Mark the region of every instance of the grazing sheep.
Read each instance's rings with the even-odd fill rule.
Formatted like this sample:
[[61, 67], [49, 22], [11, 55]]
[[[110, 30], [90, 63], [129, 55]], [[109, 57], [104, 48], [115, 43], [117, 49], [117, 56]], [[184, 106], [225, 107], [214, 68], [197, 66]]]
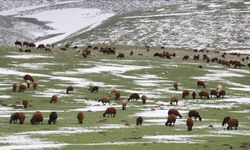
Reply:
[[137, 116], [136, 123], [137, 126], [141, 126], [143, 121], [143, 119], [140, 115], [138, 118]]
[[28, 87], [26, 83], [21, 83], [19, 86], [19, 92], [24, 92], [27, 88]]
[[208, 100], [209, 98], [209, 93], [205, 91], [200, 91], [199, 94], [200, 98], [203, 99], [203, 97], [207, 97]]
[[50, 123], [56, 124], [57, 117], [58, 117], [56, 112], [51, 112], [49, 117], [48, 124], [52, 124]]
[[202, 119], [201, 116], [200, 116], [198, 111], [194, 110], [190, 110], [188, 114], [189, 118], [195, 117], [195, 121], [197, 117], [198, 119], [199, 117], [199, 121], [203, 120]]
[[25, 114], [21, 112], [19, 114], [19, 123], [22, 124], [24, 123], [25, 118]]
[[183, 56], [182, 60], [188, 60], [190, 58], [188, 57], [190, 56], [186, 55], [184, 56]]
[[91, 93], [96, 92], [97, 93], [99, 89], [99, 87], [97, 86], [89, 86], [89, 90]]
[[199, 81], [201, 80], [197, 81], [197, 84], [198, 88], [201, 87], [205, 88], [205, 82], [203, 81]]
[[130, 56], [133, 56], [133, 53], [135, 52], [131, 51], [130, 52]]
[[33, 82], [33, 89], [36, 90], [38, 85], [37, 82]]
[[45, 49], [45, 45], [43, 44], [39, 44], [37, 47], [37, 49]]
[[126, 100], [122, 100], [121, 102], [122, 106], [122, 110], [126, 110], [126, 105], [127, 107], [128, 101]]
[[84, 113], [83, 112], [79, 112], [77, 116], [77, 118], [79, 122], [79, 124], [82, 124], [83, 122], [84, 117]]
[[72, 93], [74, 93], [74, 88], [72, 86], [68, 86], [66, 90], [66, 92], [67, 94]]
[[98, 101], [98, 102], [102, 102], [103, 105], [106, 105], [106, 103], [109, 103], [110, 106], [110, 101], [109, 97], [105, 96], [103, 97], [101, 97]]
[[121, 95], [122, 94], [118, 91], [116, 91], [115, 94], [115, 100], [119, 100], [119, 99]]
[[226, 93], [225, 90], [224, 91], [223, 89], [218, 92], [219, 93], [218, 97], [220, 98], [221, 96], [223, 99]]
[[145, 104], [146, 104], [147, 96], [144, 95], [140, 98], [142, 99], [142, 103]]
[[237, 119], [229, 117], [225, 117], [227, 118], [224, 118], [222, 125], [224, 126], [227, 122], [228, 127], [227, 125], [227, 130], [233, 129], [233, 127], [234, 127], [236, 131], [239, 124], [239, 121]]
[[56, 103], [58, 99], [58, 96], [57, 95], [53, 95], [51, 98], [50, 103]]
[[168, 115], [174, 114], [175, 116], [179, 116], [180, 120], [182, 117], [177, 109], [172, 108], [173, 109], [171, 109], [168, 111]]
[[188, 131], [191, 131], [194, 123], [192, 119], [190, 118], [189, 117], [186, 121], [186, 124], [188, 128]]
[[30, 121], [32, 125], [38, 125], [40, 122], [42, 125], [43, 121], [43, 117], [41, 112], [37, 111], [38, 112], [33, 113], [32, 119]]
[[32, 76], [28, 74], [26, 74], [26, 76], [25, 74], [23, 78], [25, 82], [27, 80], [28, 80], [32, 82], [34, 82], [34, 80]]
[[13, 123], [11, 122], [17, 123], [18, 119], [19, 120], [19, 124], [23, 124], [25, 119], [25, 114], [21, 112], [16, 112], [12, 114], [11, 115], [9, 122], [11, 124]]
[[17, 86], [17, 84], [15, 82], [12, 86], [13, 92], [16, 92]]
[[24, 108], [28, 108], [29, 103], [28, 100], [24, 100], [22, 101]]
[[31, 81], [30, 80], [26, 80], [25, 83], [27, 84], [27, 88], [30, 88], [30, 85]]
[[167, 122], [164, 124], [167, 126], [174, 126], [174, 125], [176, 121], [176, 115], [172, 114], [170, 114], [167, 119]]
[[124, 59], [124, 54], [123, 53], [119, 53], [117, 57], [117, 59]]
[[115, 117], [116, 113], [116, 109], [113, 107], [108, 107], [104, 113], [103, 112], [103, 117], [107, 116], [105, 115], [108, 114], [108, 118], [110, 114], [112, 116], [110, 117]]
[[196, 99], [196, 92], [194, 90], [192, 93], [192, 98], [195, 99]]
[[217, 90], [213, 89], [210, 91], [211, 99], [213, 95], [218, 98], [219, 98], [219, 94]]
[[138, 93], [132, 93], [128, 99], [128, 101], [131, 100], [135, 100], [133, 99], [138, 100], [140, 97]]
[[173, 84], [174, 89], [177, 90], [178, 90], [178, 82], [176, 80]]
[[182, 93], [182, 98], [187, 98], [185, 97], [189, 96], [189, 90], [184, 90]]
[[176, 103], [177, 106], [178, 104], [178, 97], [176, 96], [172, 96], [174, 97], [171, 97], [170, 101], [170, 105], [173, 105], [171, 104]]
[[200, 54], [196, 55], [193, 56], [193, 60], [198, 61], [199, 59], [199, 55]]

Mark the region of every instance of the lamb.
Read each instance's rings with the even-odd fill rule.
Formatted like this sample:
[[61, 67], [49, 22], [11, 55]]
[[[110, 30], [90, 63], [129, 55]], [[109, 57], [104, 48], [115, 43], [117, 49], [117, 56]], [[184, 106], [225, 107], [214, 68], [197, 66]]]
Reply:
[[83, 112], [79, 112], [77, 116], [77, 118], [79, 122], [79, 124], [82, 124], [83, 122], [84, 117], [84, 113]]
[[177, 109], [172, 108], [172, 110], [171, 108], [168, 112], [168, 115], [174, 114], [175, 116], [179, 116], [181, 120], [182, 117]]
[[137, 116], [136, 123], [137, 126], [141, 126], [143, 121], [143, 119], [140, 115], [138, 118]]
[[48, 122], [49, 126], [51, 123], [56, 124], [57, 117], [58, 117], [56, 112], [51, 112], [49, 118]]
[[199, 117], [199, 121], [203, 120], [202, 119], [198, 111], [194, 110], [190, 110], [188, 114], [189, 118], [195, 117], [195, 121], [197, 117], [198, 119]]
[[190, 118], [188, 118], [186, 122], [187, 128], [188, 126], [188, 131], [191, 131], [194, 123], [192, 119]]
[[168, 117], [167, 122], [164, 124], [167, 126], [174, 126], [174, 125], [176, 121], [176, 116], [174, 114], [170, 114]]
[[110, 117], [115, 117], [116, 113], [116, 109], [113, 107], [108, 107], [104, 113], [103, 112], [103, 117], [107, 116], [105, 115], [108, 114], [108, 118], [110, 114], [112, 116]]

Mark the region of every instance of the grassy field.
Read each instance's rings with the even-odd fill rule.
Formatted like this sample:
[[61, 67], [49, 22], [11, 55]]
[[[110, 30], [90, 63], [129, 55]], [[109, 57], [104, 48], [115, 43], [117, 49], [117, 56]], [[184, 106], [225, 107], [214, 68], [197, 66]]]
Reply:
[[[142, 47], [117, 46], [118, 51], [125, 53], [125, 59], [120, 60], [112, 55], [104, 55], [94, 50], [88, 58], [83, 58], [72, 50], [62, 51], [54, 49], [52, 53], [33, 49], [31, 53], [20, 53], [16, 48], [0, 47], [1, 62], [0, 67], [0, 98], [1, 102], [0, 111], [0, 149], [29, 149], [33, 148], [50, 149], [105, 149], [178, 149], [219, 149], [250, 149], [250, 82], [249, 77], [250, 71], [247, 67], [239, 69], [228, 68], [215, 63], [206, 63], [202, 60], [192, 61], [193, 50], [165, 49], [171, 53], [176, 52], [177, 56], [170, 60], [153, 57], [154, 52], [162, 52], [160, 48], [153, 48], [148, 52]], [[115, 118], [103, 118], [102, 114], [109, 105], [104, 106], [96, 101], [103, 96], [107, 96], [112, 85], [122, 92], [122, 99], [127, 99], [131, 93], [138, 92], [141, 97], [144, 93], [148, 98], [147, 104], [143, 105], [141, 101], [130, 101], [126, 111], [122, 110], [120, 100], [114, 100], [114, 96], [110, 97], [112, 101], [111, 106], [117, 107], [117, 114]], [[204, 90], [209, 91], [220, 83], [226, 89], [226, 98], [203, 100], [199, 98], [194, 100], [190, 97], [185, 99], [180, 98], [178, 106], [168, 104], [171, 96], [181, 96], [182, 90], [189, 89], [198, 93], [201, 89], [197, 88], [196, 83], [198, 79], [205, 80], [207, 86]], [[22, 83], [24, 74], [31, 74], [38, 83], [38, 90], [29, 89], [23, 93], [12, 92], [12, 83]], [[203, 119], [201, 122], [195, 120], [192, 132], [187, 131], [186, 122], [187, 114], [190, 109], [195, 109], [199, 111]], [[165, 127], [169, 108], [176, 108], [182, 113], [183, 119], [178, 118], [174, 127]], [[236, 117], [240, 122], [238, 130], [228, 130], [220, 125], [225, 116]], [[26, 118], [24, 125], [14, 124], [9, 124], [9, 117], [12, 112], [25, 112]], [[43, 113], [44, 121], [42, 125], [31, 125], [30, 121], [33, 112], [38, 110]], [[56, 125], [47, 125], [48, 118], [51, 111], [56, 111], [59, 117]], [[89, 93], [88, 88], [89, 83], [93, 83], [101, 88], [98, 93]], [[14, 106], [19, 106], [25, 98], [30, 101], [30, 106], [26, 109], [20, 108], [15, 110]], [[83, 124], [78, 124], [77, 115], [78, 111], [83, 111], [85, 116]], [[138, 115], [144, 118], [143, 126], [138, 127], [134, 124]], [[50, 99], [53, 94], [59, 94], [58, 102], [54, 104], [49, 103]], [[71, 84], [74, 88], [75, 94], [66, 94], [66, 88]], [[175, 91], [171, 85], [177, 80], [180, 84], [179, 90]], [[240, 59], [247, 56], [227, 56], [227, 59]], [[184, 55], [191, 55], [190, 59], [186, 61], [181, 60]], [[128, 56], [131, 50], [135, 52], [134, 56]], [[211, 57], [219, 55], [209, 51]], [[143, 53], [143, 56], [138, 56], [137, 53]], [[201, 64], [203, 68], [198, 68]]]

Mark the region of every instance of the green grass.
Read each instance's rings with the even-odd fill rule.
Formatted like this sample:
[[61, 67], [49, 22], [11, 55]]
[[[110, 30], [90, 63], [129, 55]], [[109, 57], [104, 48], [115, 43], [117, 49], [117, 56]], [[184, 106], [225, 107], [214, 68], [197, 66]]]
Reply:
[[[70, 111], [71, 109], [83, 108], [87, 105], [83, 103], [76, 103], [75, 99], [81, 99], [86, 98], [96, 100], [103, 96], [107, 95], [110, 87], [102, 86], [98, 93], [90, 93], [87, 87], [74, 87], [76, 92], [70, 96], [59, 96], [58, 102], [54, 104], [49, 103], [50, 97], [37, 97], [31, 96], [38, 92], [42, 92], [48, 89], [63, 89], [59, 94], [65, 94], [66, 88], [57, 84], [69, 85], [73, 82], [60, 80], [55, 80], [48, 77], [34, 77], [39, 85], [37, 91], [30, 89], [22, 93], [11, 91], [12, 83], [19, 83], [23, 82], [22, 76], [14, 75], [0, 75], [0, 81], [9, 84], [9, 89], [0, 91], [0, 95], [10, 95], [10, 99], [1, 98], [1, 104], [5, 106], [10, 106], [17, 103], [21, 104], [23, 99], [28, 99], [31, 105], [26, 111], [26, 119], [24, 125], [14, 124], [8, 124], [9, 118], [0, 118], [0, 136], [5, 136], [21, 132], [45, 130], [57, 130], [63, 127], [82, 127], [86, 128], [102, 126], [104, 124], [127, 124], [129, 128], [113, 129], [104, 129], [104, 132], [70, 134], [33, 135], [29, 136], [59, 143], [69, 143], [62, 149], [91, 149], [95, 150], [116, 149], [185, 149], [189, 150], [196, 149], [227, 149], [231, 146], [235, 149], [240, 149], [241, 144], [250, 141], [250, 136], [244, 135], [240, 136], [234, 135], [231, 137], [207, 137], [193, 138], [196, 140], [202, 140], [205, 142], [193, 144], [177, 143], [162, 143], [152, 142], [142, 138], [143, 136], [160, 135], [190, 135], [211, 134], [212, 131], [216, 131], [225, 130], [222, 128], [208, 128], [209, 125], [221, 124], [222, 119], [226, 116], [232, 116], [236, 118], [241, 122], [238, 131], [245, 130], [249, 131], [249, 113], [235, 113], [231, 111], [250, 110], [249, 104], [239, 104], [235, 107], [229, 109], [207, 108], [198, 109], [204, 121], [195, 121], [195, 126], [207, 126], [207, 128], [194, 128], [192, 132], [187, 132], [185, 124], [177, 124], [173, 127], [166, 127], [164, 125], [158, 125], [144, 126], [145, 122], [142, 127], [136, 127], [134, 113], [141, 112], [141, 108], [152, 108], [142, 105], [141, 101], [129, 103], [130, 107], [129, 106], [125, 112], [118, 108], [116, 117], [103, 119], [102, 112], [84, 112], [85, 117], [83, 125], [79, 125], [76, 116], [78, 111]], [[133, 79], [125, 79], [108, 72], [89, 74], [63, 74], [57, 76], [63, 76], [87, 79], [96, 82], [101, 82], [107, 85], [118, 85], [117, 87], [121, 92], [125, 99], [130, 95], [122, 90], [145, 90], [150, 92], [158, 88], [161, 89], [172, 87], [172, 81], [179, 81], [183, 88], [199, 90], [196, 84], [196, 80], [190, 77], [203, 76], [208, 73], [207, 69], [216, 69], [210, 67], [216, 63], [207, 64], [201, 61], [195, 62], [196, 64], [191, 60], [185, 62], [181, 61], [182, 56], [187, 54], [192, 56], [193, 52], [188, 50], [172, 49], [166, 50], [172, 53], [177, 53], [177, 57], [169, 60], [152, 57], [154, 53], [162, 51], [158, 48], [152, 48], [149, 52], [145, 52], [144, 48], [119, 45], [116, 47], [121, 52], [125, 53], [125, 60], [131, 61], [123, 61], [117, 60], [115, 56], [104, 55], [94, 50], [89, 57], [84, 59], [80, 56], [75, 56], [73, 50], [63, 51], [55, 50], [51, 53], [46, 53], [43, 51], [33, 50], [32, 53], [39, 54], [47, 54], [55, 57], [52, 59], [43, 58], [39, 59], [14, 59], [4, 57], [7, 55], [11, 55], [15, 52], [20, 53], [14, 48], [0, 48], [1, 63], [0, 68], [8, 68], [23, 72], [49, 75], [54, 76], [54, 72], [72, 71], [76, 68], [92, 68], [97, 64], [121, 64], [141, 66], [152, 66], [152, 68], [128, 71], [123, 74], [129, 76], [146, 75], [144, 74], [156, 75], [163, 80], [171, 81], [170, 83], [159, 83], [160, 87], [146, 86], [136, 84]], [[59, 118], [57, 124], [48, 126], [47, 121], [50, 112], [43, 113], [45, 119], [43, 125], [32, 126], [29, 121], [33, 112], [39, 110], [50, 110], [58, 111]], [[14, 67], [11, 65], [14, 60], [16, 64], [31, 63], [55, 63], [55, 65], [46, 66], [47, 70], [33, 70], [28, 68]], [[224, 84], [228, 96], [250, 97], [250, 92], [228, 90], [232, 85]], [[246, 85], [250, 85], [249, 75], [245, 77], [225, 78], [225, 80]], [[153, 93], [160, 94], [161, 98], [151, 98], [149, 104], [155, 104], [154, 101], [167, 101], [172, 96], [181, 94], [165, 93]], [[85, 144], [96, 143], [104, 143], [107, 142], [144, 142], [139, 144], [109, 145], [96, 145], [90, 146]], [[191, 101], [191, 99], [181, 100], [186, 102], [187, 108], [183, 108], [176, 106], [180, 109], [188, 109], [187, 105], [196, 104], [209, 104], [205, 101]], [[209, 81], [205, 90], [209, 91], [210, 88], [214, 88], [217, 84], [223, 84], [219, 81]], [[215, 104], [220, 104], [223, 99], [212, 98]], [[135, 51], [135, 56], [128, 57], [130, 50]], [[111, 101], [120, 105], [120, 101], [116, 100], [112, 97]], [[198, 65], [202, 65], [204, 69], [198, 69]], [[182, 117], [186, 118], [188, 114], [184, 113]], [[137, 53], [143, 53], [143, 56], [138, 56]], [[225, 71], [228, 68], [220, 68]], [[49, 80], [49, 82], [43, 82], [43, 80]], [[170, 105], [160, 105], [164, 107]], [[23, 111], [18, 109], [15, 111]]]

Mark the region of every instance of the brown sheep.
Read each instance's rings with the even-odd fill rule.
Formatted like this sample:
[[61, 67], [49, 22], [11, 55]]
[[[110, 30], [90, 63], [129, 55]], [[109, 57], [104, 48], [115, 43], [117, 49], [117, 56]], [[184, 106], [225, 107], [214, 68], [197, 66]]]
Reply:
[[16, 92], [17, 86], [17, 84], [15, 82], [12, 86], [13, 92]]
[[125, 57], [123, 53], [119, 53], [117, 57], [117, 59], [124, 59], [124, 57]]
[[138, 118], [137, 116], [136, 123], [137, 126], [141, 126], [143, 121], [143, 119], [140, 115]]
[[218, 98], [219, 98], [219, 94], [217, 90], [213, 89], [210, 91], [211, 99], [213, 95]]
[[218, 97], [220, 98], [221, 96], [223, 99], [226, 93], [225, 90], [224, 91], [223, 89], [218, 92], [219, 93]]
[[51, 98], [50, 103], [56, 103], [58, 99], [58, 96], [57, 95], [53, 95]]
[[130, 56], [133, 56], [133, 53], [135, 52], [131, 51], [130, 52]]
[[175, 104], [178, 105], [178, 97], [177, 96], [172, 96], [174, 97], [171, 97], [170, 102], [171, 106], [173, 103], [177, 103]]
[[188, 114], [189, 118], [195, 117], [195, 121], [197, 117], [198, 119], [199, 117], [199, 121], [203, 120], [202, 119], [201, 116], [200, 116], [198, 111], [194, 110], [190, 110]]
[[116, 109], [113, 107], [108, 107], [104, 113], [103, 112], [103, 117], [107, 116], [105, 115], [108, 114], [108, 118], [110, 114], [112, 116], [110, 117], [115, 117], [116, 113]]
[[183, 56], [182, 60], [188, 60], [190, 58], [188, 57], [190, 56], [186, 55], [184, 56]]
[[83, 122], [84, 117], [84, 113], [83, 112], [79, 112], [77, 116], [77, 118], [79, 122], [79, 124], [82, 124]]
[[187, 98], [185, 97], [189, 96], [189, 90], [184, 90], [182, 93], [182, 98]]
[[128, 101], [126, 100], [122, 100], [121, 102], [122, 106], [122, 110], [126, 110], [126, 105], [127, 107]]
[[173, 109], [171, 109], [168, 111], [168, 115], [174, 114], [175, 116], [179, 116], [180, 120], [182, 117], [177, 109], [172, 108]]
[[177, 90], [178, 90], [178, 82], [174, 82], [173, 85], [174, 89]]
[[34, 80], [32, 76], [28, 74], [27, 74], [23, 77], [24, 81], [30, 80], [28, 81], [34, 82]]
[[121, 93], [119, 91], [115, 91], [115, 100], [119, 100], [119, 99], [121, 95]]
[[24, 108], [28, 108], [29, 103], [28, 100], [24, 100], [22, 101], [23, 105]]
[[96, 92], [97, 93], [99, 89], [99, 87], [97, 86], [89, 86], [89, 91], [92, 93]]
[[51, 112], [49, 117], [48, 124], [52, 124], [50, 123], [56, 124], [57, 117], [57, 113], [55, 112]]
[[142, 103], [145, 104], [146, 104], [147, 96], [144, 95], [140, 98], [142, 99]]
[[33, 89], [36, 90], [38, 85], [37, 82], [33, 82]]
[[11, 115], [9, 122], [11, 124], [13, 123], [11, 122], [17, 123], [18, 120], [20, 124], [23, 124], [25, 119], [25, 114], [21, 112], [16, 112], [12, 114]]
[[40, 122], [42, 125], [43, 121], [43, 116], [41, 112], [37, 111], [38, 112], [33, 113], [32, 119], [30, 121], [32, 125], [38, 125]]
[[138, 100], [140, 97], [138, 93], [132, 93], [128, 99], [128, 101], [131, 100], [136, 99], [134, 100]]
[[25, 83], [23, 83], [19, 85], [19, 92], [24, 92], [27, 88], [27, 84]]
[[199, 81], [201, 80], [197, 81], [197, 84], [198, 88], [201, 87], [205, 88], [205, 82], [203, 81]]
[[195, 99], [196, 97], [196, 92], [194, 90], [192, 93], [192, 98]]
[[188, 128], [188, 131], [191, 131], [194, 123], [192, 119], [190, 118], [189, 117], [186, 121], [186, 124]]
[[24, 123], [25, 118], [25, 114], [21, 112], [19, 114], [19, 123], [22, 124]]
[[205, 91], [200, 91], [199, 94], [200, 98], [203, 99], [203, 97], [207, 97], [208, 100], [209, 98], [209, 93]]
[[74, 93], [74, 88], [72, 86], [68, 86], [66, 90], [66, 92], [67, 94], [72, 93]]
[[224, 126], [227, 122], [228, 127], [227, 125], [227, 130], [233, 129], [233, 127], [234, 127], [236, 131], [239, 124], [239, 121], [237, 119], [229, 117], [225, 117], [227, 118], [224, 118], [222, 125]]
[[110, 101], [109, 97], [105, 96], [103, 97], [101, 97], [98, 101], [98, 102], [102, 102], [103, 105], [106, 105], [106, 103], [109, 103], [110, 106]]
[[167, 126], [174, 126], [174, 125], [176, 121], [176, 116], [174, 114], [170, 114], [167, 119], [167, 122], [164, 124]]

